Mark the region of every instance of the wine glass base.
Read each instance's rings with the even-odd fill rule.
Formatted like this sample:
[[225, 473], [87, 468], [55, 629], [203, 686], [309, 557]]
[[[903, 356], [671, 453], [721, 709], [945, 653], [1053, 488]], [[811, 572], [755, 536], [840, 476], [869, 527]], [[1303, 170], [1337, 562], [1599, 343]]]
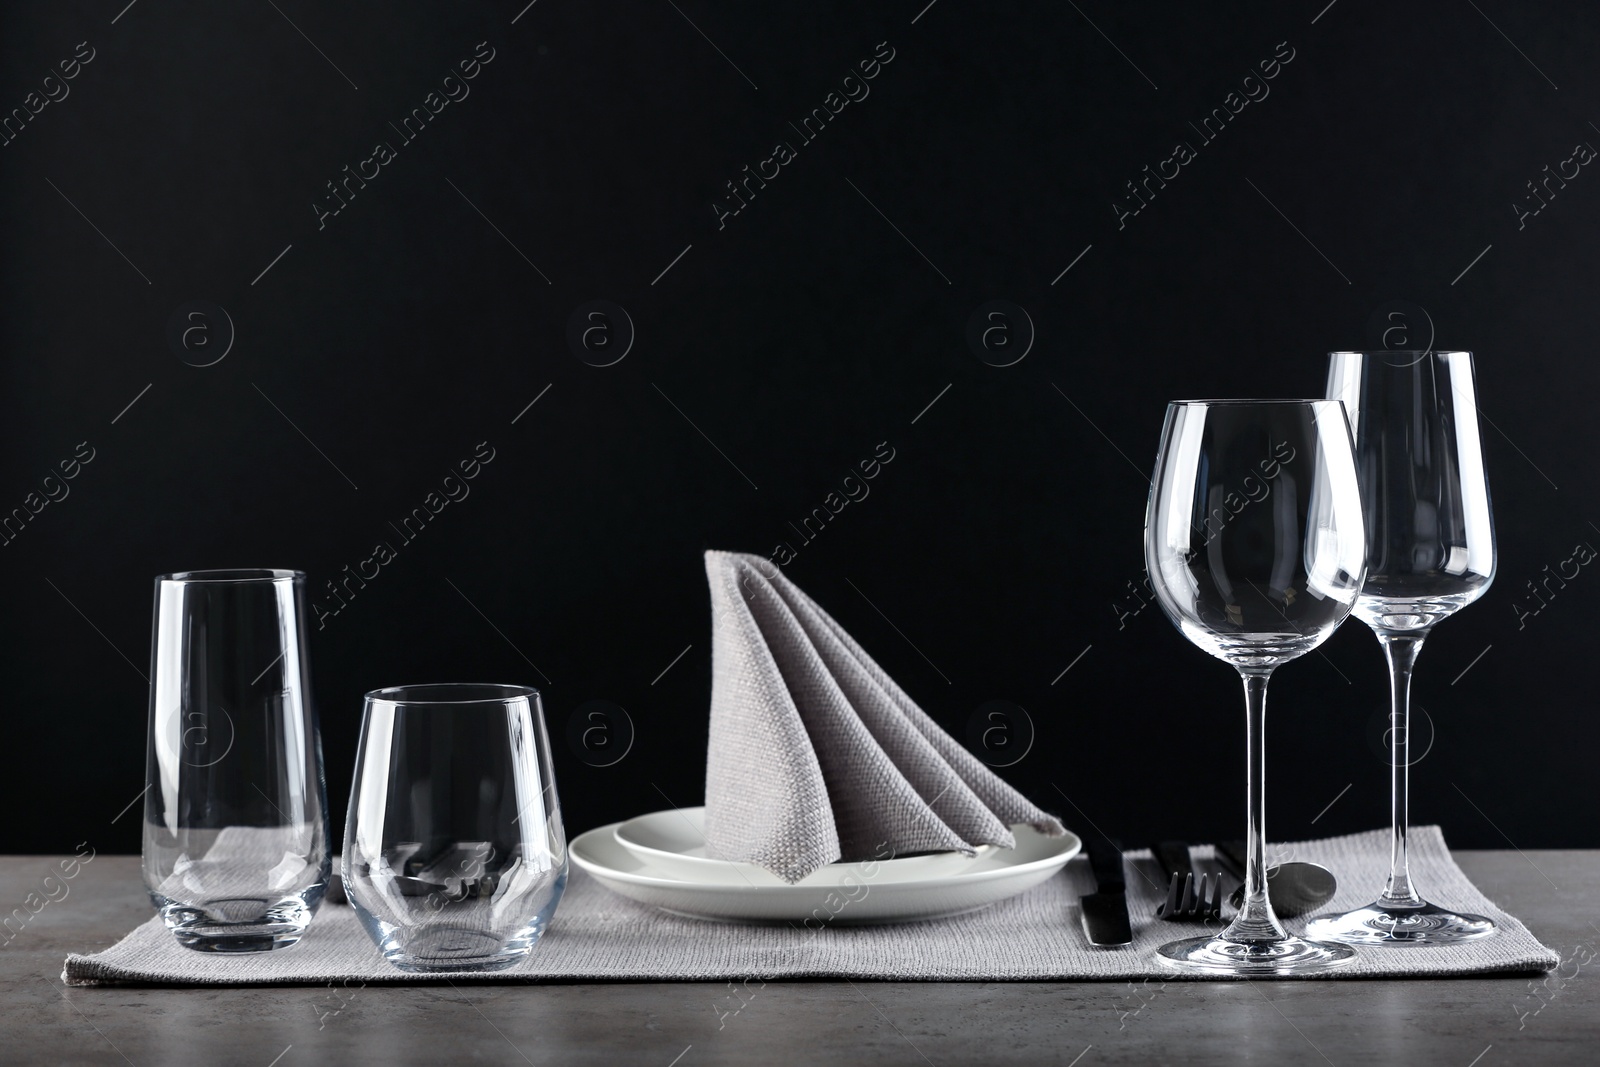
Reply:
[[1291, 936], [1280, 940], [1260, 942], [1240, 942], [1217, 937], [1200, 937], [1168, 943], [1157, 950], [1160, 961], [1169, 967], [1188, 972], [1252, 978], [1257, 977], [1290, 977], [1318, 973], [1350, 963], [1357, 956], [1353, 949], [1340, 944], [1326, 944]]
[[1307, 935], [1321, 940], [1357, 945], [1402, 946], [1452, 944], [1493, 936], [1498, 930], [1493, 921], [1483, 916], [1454, 912], [1425, 902], [1417, 906], [1407, 907], [1388, 906], [1376, 903], [1340, 915], [1317, 918], [1307, 923]]

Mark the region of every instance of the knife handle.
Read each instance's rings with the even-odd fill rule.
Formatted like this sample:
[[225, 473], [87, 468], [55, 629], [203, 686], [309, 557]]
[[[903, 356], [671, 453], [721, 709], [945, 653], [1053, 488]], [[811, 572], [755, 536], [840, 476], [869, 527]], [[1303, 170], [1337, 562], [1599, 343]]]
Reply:
[[1247, 863], [1247, 850], [1245, 842], [1237, 840], [1220, 841], [1214, 846], [1217, 862], [1227, 870], [1233, 877], [1244, 880]]
[[1122, 853], [1118, 843], [1097, 836], [1089, 839], [1086, 845], [1090, 866], [1100, 892], [1119, 892], [1125, 890], [1125, 879]]

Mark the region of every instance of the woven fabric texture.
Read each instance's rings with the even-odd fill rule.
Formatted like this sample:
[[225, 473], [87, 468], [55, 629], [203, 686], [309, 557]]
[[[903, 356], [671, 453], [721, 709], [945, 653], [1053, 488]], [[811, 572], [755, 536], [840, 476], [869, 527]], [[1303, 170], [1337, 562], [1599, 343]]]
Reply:
[[[155, 918], [100, 954], [68, 956], [62, 978], [69, 986], [133, 982], [176, 986], [401, 983], [489, 980], [765, 980], [806, 977], [906, 980], [1006, 980], [1182, 978], [1158, 963], [1153, 951], [1164, 942], [1201, 932], [1197, 926], [1164, 922], [1151, 917], [1165, 893], [1160, 871], [1146, 852], [1130, 853], [1126, 880], [1135, 941], [1129, 949], [1094, 949], [1086, 943], [1080, 924], [1079, 896], [1093, 890], [1093, 879], [1082, 856], [1035, 889], [985, 910], [948, 919], [897, 925], [824, 927], [722, 924], [670, 916], [622, 898], [575, 869], [549, 930], [527, 960], [510, 970], [491, 974], [416, 975], [398, 971], [383, 960], [348, 906], [324, 904], [298, 946], [263, 954], [223, 955], [184, 950]], [[1550, 970], [1560, 959], [1521, 923], [1485, 898], [1455, 864], [1436, 825], [1412, 830], [1411, 871], [1430, 899], [1493, 918], [1500, 931], [1488, 939], [1456, 946], [1403, 949], [1358, 948], [1358, 959], [1326, 978], [1427, 977]], [[1388, 830], [1277, 847], [1273, 853], [1325, 864], [1338, 876], [1341, 890], [1326, 910], [1333, 913], [1365, 904], [1380, 890], [1388, 862]], [[1305, 919], [1285, 921], [1292, 932], [1302, 932]], [[1197, 861], [1211, 856], [1208, 846], [1194, 850]]]
[[1014, 790], [933, 721], [833, 619], [767, 561], [752, 555], [711, 551], [704, 557], [713, 607], [713, 677], [707, 771], [705, 824], [708, 852], [718, 858], [755, 863], [793, 883], [832, 861], [869, 861], [886, 843], [896, 856], [929, 851], [972, 851], [980, 845], [1014, 846], [1009, 824], [1026, 823], [1052, 836], [1061, 833], [1061, 823]]

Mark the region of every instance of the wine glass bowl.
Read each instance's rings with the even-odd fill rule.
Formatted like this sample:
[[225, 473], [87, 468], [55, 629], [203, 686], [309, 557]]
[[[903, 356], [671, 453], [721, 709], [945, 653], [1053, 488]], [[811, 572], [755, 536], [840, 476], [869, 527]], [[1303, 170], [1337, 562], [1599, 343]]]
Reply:
[[1319, 972], [1350, 961], [1353, 949], [1290, 936], [1272, 911], [1266, 883], [1264, 714], [1267, 683], [1273, 669], [1318, 647], [1350, 615], [1366, 576], [1365, 532], [1350, 431], [1338, 400], [1218, 400], [1176, 402], [1168, 406], [1146, 520], [1146, 565], [1156, 597], [1171, 620], [1191, 642], [1237, 669], [1245, 688], [1247, 759], [1247, 855], [1244, 899], [1236, 919], [1218, 935], [1176, 941], [1158, 949], [1162, 962], [1192, 972], [1249, 977], [1271, 977]]
[[1354, 614], [1377, 631], [1424, 631], [1480, 598], [1493, 582], [1496, 566], [1495, 536], [1479, 434], [1471, 353], [1460, 351], [1331, 352], [1327, 395], [1344, 403], [1352, 428], [1369, 545], [1368, 576]]
[[1169, 407], [1155, 485], [1171, 485], [1171, 493], [1153, 493], [1146, 540], [1146, 566], [1163, 609], [1190, 641], [1236, 667], [1273, 667], [1317, 648], [1348, 615], [1362, 584], [1364, 550], [1349, 507], [1357, 488], [1343, 415], [1336, 401], [1177, 401]]

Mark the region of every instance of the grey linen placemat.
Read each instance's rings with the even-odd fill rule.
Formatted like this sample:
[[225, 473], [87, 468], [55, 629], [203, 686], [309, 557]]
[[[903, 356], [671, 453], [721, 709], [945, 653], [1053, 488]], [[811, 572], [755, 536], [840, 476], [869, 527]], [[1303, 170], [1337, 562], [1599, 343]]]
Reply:
[[[617, 896], [574, 867], [567, 892], [545, 937], [525, 963], [495, 974], [450, 974], [449, 980], [723, 980], [819, 977], [901, 980], [1024, 980], [1182, 977], [1156, 963], [1153, 950], [1167, 940], [1199, 934], [1201, 927], [1153, 920], [1152, 912], [1163, 896], [1158, 868], [1145, 852], [1129, 853], [1128, 892], [1136, 943], [1126, 950], [1089, 948], [1080, 927], [1078, 897], [1093, 888], [1085, 860], [1076, 857], [1063, 873], [1020, 896], [967, 916], [910, 924], [827, 928], [815, 933], [800, 927], [719, 924], [669, 916]], [[100, 954], [68, 956], [62, 978], [69, 986], [132, 982], [175, 986], [422, 982], [443, 980], [398, 971], [382, 960], [349, 906], [324, 904], [299, 946], [241, 957], [184, 950], [155, 918]], [[1560, 959], [1517, 920], [1486, 899], [1455, 864], [1436, 825], [1411, 830], [1411, 869], [1430, 899], [1493, 917], [1501, 933], [1484, 941], [1449, 947], [1358, 950], [1358, 960], [1330, 977], [1423, 977], [1550, 970]], [[1322, 862], [1338, 874], [1342, 888], [1327, 910], [1340, 911], [1367, 903], [1380, 888], [1388, 857], [1387, 830], [1274, 847], [1271, 855]], [[1286, 924], [1296, 933], [1305, 925], [1302, 918]], [[1210, 849], [1200, 846], [1195, 857], [1209, 857]]]

